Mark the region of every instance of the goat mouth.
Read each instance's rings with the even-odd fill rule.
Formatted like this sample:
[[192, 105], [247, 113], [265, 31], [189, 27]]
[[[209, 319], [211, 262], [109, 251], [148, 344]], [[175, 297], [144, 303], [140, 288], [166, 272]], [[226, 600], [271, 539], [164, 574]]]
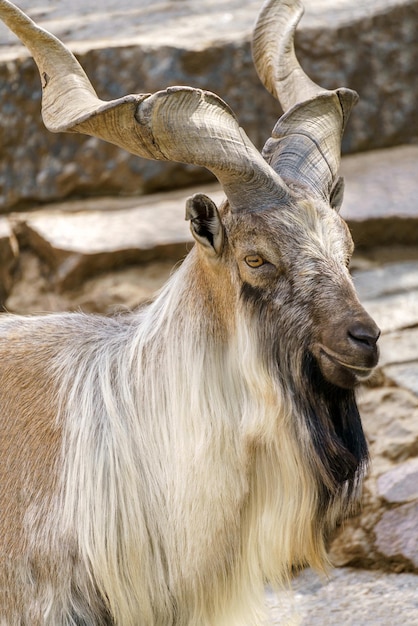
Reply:
[[325, 378], [330, 382], [340, 387], [347, 388], [352, 388], [358, 384], [367, 380], [373, 372], [374, 368], [348, 362], [345, 358], [320, 344], [315, 347], [313, 352], [319, 364], [321, 370]]

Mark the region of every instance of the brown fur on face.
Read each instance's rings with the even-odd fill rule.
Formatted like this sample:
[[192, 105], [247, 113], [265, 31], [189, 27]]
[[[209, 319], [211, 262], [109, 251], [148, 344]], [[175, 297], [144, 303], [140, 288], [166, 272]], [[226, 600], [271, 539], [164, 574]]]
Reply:
[[[299, 337], [317, 360], [324, 375], [330, 382], [349, 389], [370, 375], [377, 362], [378, 352], [376, 345], [379, 331], [358, 300], [347, 267], [353, 251], [353, 242], [347, 227], [336, 211], [321, 202], [296, 199], [294, 206], [232, 216], [227, 227], [240, 279], [248, 289], [256, 290], [260, 298], [270, 299], [277, 309], [279, 328], [287, 325], [300, 333]], [[259, 255], [265, 261], [257, 268], [250, 267], [245, 259], [252, 255]], [[369, 335], [369, 342], [360, 340]]]
[[[361, 322], [377, 340], [378, 329], [358, 301], [347, 267], [353, 250], [353, 244], [346, 225], [336, 212], [322, 203], [296, 200], [294, 207], [230, 217], [227, 228], [241, 285], [242, 304], [258, 331], [260, 355], [273, 375], [275, 369], [279, 386], [295, 405], [295, 436], [301, 441], [308, 441], [305, 456], [318, 480], [320, 510], [329, 512], [338, 495], [345, 491], [346, 503], [338, 514], [343, 515], [357, 492], [367, 461], [367, 448], [352, 388], [364, 377], [370, 374], [377, 361], [378, 352], [374, 341], [371, 346], [358, 345], [350, 336], [350, 329]], [[255, 268], [248, 265], [245, 258], [259, 254], [265, 262]], [[330, 362], [322, 357], [321, 348], [335, 355], [338, 360]]]

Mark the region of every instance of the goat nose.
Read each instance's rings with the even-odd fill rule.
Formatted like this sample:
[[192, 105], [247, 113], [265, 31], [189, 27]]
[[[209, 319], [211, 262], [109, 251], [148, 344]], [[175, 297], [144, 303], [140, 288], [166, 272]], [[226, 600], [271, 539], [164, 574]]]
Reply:
[[374, 349], [380, 336], [380, 330], [374, 322], [371, 319], [370, 322], [356, 322], [351, 325], [348, 330], [348, 337], [360, 347], [365, 348]]

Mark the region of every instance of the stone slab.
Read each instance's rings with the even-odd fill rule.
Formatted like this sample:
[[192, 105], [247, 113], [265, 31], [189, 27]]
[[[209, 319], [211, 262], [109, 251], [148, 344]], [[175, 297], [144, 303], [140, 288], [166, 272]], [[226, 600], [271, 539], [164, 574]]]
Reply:
[[8, 219], [4, 217], [0, 217], [0, 308], [4, 305], [13, 283], [13, 275], [16, 263], [18, 252], [17, 242], [15, 238], [10, 224]]
[[401, 263], [389, 263], [373, 269], [358, 271], [354, 273], [354, 281], [358, 294], [366, 309], [376, 321], [383, 333], [380, 339], [380, 355], [379, 366], [383, 369], [386, 376], [396, 384], [418, 395], [418, 261], [413, 260]]
[[[353, 278], [355, 286], [360, 298], [369, 300], [393, 295], [412, 290], [418, 290], [418, 260], [414, 260], [396, 263], [386, 263], [372, 269], [354, 272]], [[356, 212], [347, 210], [351, 220], [355, 220], [356, 216]], [[365, 213], [370, 214], [374, 209], [367, 203]], [[359, 165], [363, 164], [364, 156], [359, 155], [358, 160]], [[349, 189], [353, 184], [353, 179], [349, 178]], [[418, 207], [416, 208], [417, 220], [417, 230], [418, 228]], [[417, 165], [418, 163], [418, 149], [417, 151]], [[357, 200], [362, 196], [358, 195]], [[363, 219], [360, 215], [359, 220]]]
[[[376, 544], [376, 526], [381, 520], [384, 513], [408, 502], [388, 502], [382, 495], [387, 494], [392, 499], [414, 498], [415, 485], [412, 475], [417, 466], [418, 452], [418, 397], [407, 389], [388, 384], [377, 387], [363, 387], [358, 390], [358, 402], [363, 425], [369, 445], [371, 462], [363, 490], [362, 507], [355, 516], [347, 520], [336, 529], [329, 544], [330, 561], [337, 566], [354, 566], [364, 568], [381, 568], [387, 571], [398, 572], [412, 569], [418, 574], [418, 568], [410, 563], [409, 558], [397, 549], [396, 554], [383, 553]], [[383, 486], [379, 488], [378, 480], [383, 480]], [[415, 537], [417, 537], [415, 521]], [[417, 502], [417, 498], [410, 501]], [[408, 487], [408, 474], [410, 479]]]
[[413, 500], [418, 500], [418, 457], [405, 463], [399, 465], [378, 477], [377, 484], [377, 494], [390, 503], [404, 503]]
[[415, 198], [418, 155], [418, 145], [409, 145], [390, 148], [363, 153], [361, 160], [355, 155], [347, 155], [342, 162], [341, 174], [350, 180], [350, 184], [345, 190], [342, 216], [348, 215], [352, 218], [362, 219], [364, 215], [361, 204], [357, 201], [361, 196], [366, 199], [368, 209], [367, 218], [385, 218], [387, 205], [392, 206], [394, 212], [400, 217], [417, 216], [417, 202]]
[[414, 290], [384, 297], [373, 300], [363, 299], [362, 301], [369, 314], [373, 317], [383, 333], [387, 333], [418, 325], [418, 291]]
[[[393, 469], [394, 464], [400, 464], [412, 458], [418, 457], [418, 398], [407, 390], [403, 388], [391, 386], [384, 386], [380, 388], [373, 388], [361, 389], [358, 394], [359, 406], [363, 424], [371, 449], [372, 460], [371, 475], [376, 476], [382, 474], [388, 469]], [[387, 459], [389, 463], [389, 468], [385, 467]]]
[[[124, 0], [116, 5], [107, 0], [98, 12], [93, 1], [65, 3], [54, 0], [20, 0], [19, 4], [37, 20], [63, 39], [78, 55], [101, 98], [110, 99], [129, 93], [148, 93], [175, 84], [185, 84], [217, 92], [232, 107], [252, 141], [261, 149], [280, 112], [279, 106], [260, 83], [251, 60], [250, 34], [262, 1], [204, 0], [197, 2], [160, 2]], [[352, 152], [414, 141], [418, 133], [418, 84], [416, 80], [418, 49], [415, 26], [418, 20], [418, 0], [367, 0], [359, 4], [347, 0], [306, 0], [306, 13], [297, 36], [298, 55], [304, 68], [313, 80], [329, 88], [348, 86], [360, 92], [360, 102], [351, 117], [343, 142], [343, 152]], [[40, 116], [40, 81], [33, 63], [21, 47], [14, 48], [7, 30], [0, 31], [0, 132], [0, 212], [30, 203], [58, 200], [72, 195], [124, 193], [133, 194], [183, 186], [212, 178], [204, 169], [142, 160], [97, 140], [70, 135], [52, 135], [43, 128]]]
[[294, 581], [293, 594], [285, 592], [276, 595], [271, 592], [267, 593], [267, 601], [270, 607], [269, 626], [335, 626], [340, 624], [344, 626], [395, 626], [399, 625], [418, 626], [418, 576], [411, 574], [384, 574], [378, 571], [367, 571], [349, 568], [331, 570], [328, 580], [322, 580], [310, 570], [304, 572]]
[[[379, 367], [383, 368], [386, 376], [396, 384], [410, 390], [410, 391], [418, 396], [418, 325], [413, 328], [406, 328], [400, 331], [384, 334], [379, 341], [380, 345], [380, 352]], [[418, 292], [414, 292], [418, 296]]]
[[418, 213], [417, 192], [418, 183], [417, 179], [418, 145], [411, 145], [372, 151], [358, 155], [347, 155], [342, 162], [341, 173], [347, 181], [341, 215], [349, 220], [352, 233], [358, 247], [369, 247], [375, 241], [380, 245], [394, 244], [413, 245], [418, 244], [418, 228], [417, 217]]
[[381, 337], [379, 341], [380, 349], [380, 357], [379, 362], [381, 366], [406, 364], [414, 362], [418, 362], [418, 327], [414, 328], [408, 328], [401, 331], [386, 334]]
[[[127, 197], [107, 197], [58, 203], [30, 213], [15, 213], [14, 218], [17, 222], [21, 238], [50, 263], [59, 285], [73, 287], [99, 270], [119, 266], [129, 261], [133, 262], [162, 256], [181, 257], [192, 240], [187, 225], [184, 221], [184, 208], [187, 197], [198, 191], [208, 193], [219, 205], [224, 195], [218, 183], [202, 183], [198, 186], [164, 193]], [[370, 305], [370, 313], [375, 315], [383, 331], [392, 331], [418, 322], [418, 260], [405, 263], [387, 264], [373, 270], [364, 270], [355, 274], [354, 279], [361, 299]], [[357, 205], [362, 204], [362, 215], [351, 207], [356, 204], [352, 193], [353, 204], [345, 208], [345, 217], [351, 229], [359, 221], [363, 224], [363, 216], [369, 213], [369, 202], [374, 203], [372, 195], [364, 197], [355, 180], [356, 171], [361, 171], [363, 163], [368, 164], [383, 161], [379, 150], [372, 154], [365, 153], [350, 157], [350, 165], [346, 170], [346, 187], [357, 189]], [[410, 158], [410, 150], [408, 146], [397, 150], [397, 160], [401, 163]], [[378, 239], [367, 236], [367, 229], [362, 229], [362, 237], [372, 245], [378, 244]], [[391, 204], [385, 204], [384, 209], [388, 218], [393, 215]], [[418, 244], [418, 206], [415, 227]], [[390, 162], [386, 162], [386, 175], [390, 176]], [[416, 182], [418, 196], [418, 180], [411, 171], [411, 179]], [[370, 176], [377, 171], [371, 167]]]
[[376, 539], [376, 545], [379, 551], [388, 558], [395, 558], [412, 564], [418, 570], [418, 539], [417, 530], [418, 508], [418, 499], [410, 503], [404, 504], [393, 509], [385, 511], [381, 519], [375, 527]]
[[416, 395], [418, 396], [418, 360], [409, 364], [403, 365], [397, 365], [389, 366], [384, 368], [385, 373], [392, 381], [398, 385], [408, 389]]
[[[205, 41], [240, 39], [251, 34], [254, 18], [261, 6], [260, 0], [248, 0], [244, 3], [240, 0], [202, 0], [198, 3], [145, 0], [120, 0], [117, 4], [112, 0], [101, 0], [99, 12], [93, 0], [73, 0], [70, 4], [57, 0], [20, 0], [16, 3], [37, 22], [71, 45], [77, 48], [89, 45], [154, 44], [157, 40], [169, 45], [176, 45], [180, 41], [192, 49], [204, 45]], [[330, 27], [337, 21], [343, 22], [368, 18], [373, 11], [388, 11], [400, 5], [399, 0], [365, 0], [360, 4], [355, 5], [349, 0], [304, 0], [306, 11], [303, 22], [304, 26], [310, 28], [325, 26]], [[20, 41], [1, 24], [0, 35], [2, 43], [0, 58], [16, 52], [21, 46]]]
[[[54, 274], [55, 284], [61, 289], [77, 287], [85, 279], [101, 271], [122, 266], [128, 263], [145, 262], [157, 259], [171, 259], [175, 261], [184, 256], [193, 243], [188, 224], [185, 220], [185, 200], [198, 189], [192, 189], [132, 199], [124, 198], [117, 204], [113, 198], [60, 204], [48, 209], [29, 214], [14, 215], [15, 228], [22, 243], [32, 248], [41, 257], [48, 262]], [[223, 193], [217, 185], [214, 189], [209, 186], [212, 198], [219, 203], [223, 200]]]

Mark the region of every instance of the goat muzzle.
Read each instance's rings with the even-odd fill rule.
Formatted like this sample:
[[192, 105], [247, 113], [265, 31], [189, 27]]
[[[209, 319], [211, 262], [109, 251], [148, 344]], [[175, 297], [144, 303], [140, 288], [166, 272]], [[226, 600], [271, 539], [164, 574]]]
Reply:
[[356, 314], [350, 314], [336, 324], [330, 323], [320, 334], [319, 340], [312, 347], [312, 352], [319, 364], [322, 373], [326, 380], [331, 383], [343, 388], [351, 388], [368, 379], [378, 363], [379, 351], [377, 343], [380, 335], [380, 329], [364, 309], [360, 309]]

